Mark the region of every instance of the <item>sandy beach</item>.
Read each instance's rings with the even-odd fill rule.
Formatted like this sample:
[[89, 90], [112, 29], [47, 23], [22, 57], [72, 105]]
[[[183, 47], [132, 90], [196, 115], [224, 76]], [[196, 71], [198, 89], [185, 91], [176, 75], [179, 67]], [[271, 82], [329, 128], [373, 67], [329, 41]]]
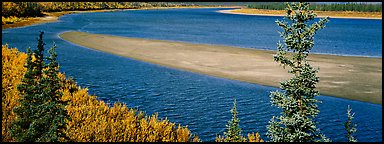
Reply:
[[[340, 18], [359, 19], [382, 19], [382, 13], [380, 12], [363, 12], [343, 11], [315, 11], [313, 12], [317, 14], [317, 17], [324, 17], [328, 16], [331, 18]], [[220, 10], [216, 12], [231, 14], [251, 15], [268, 16], [283, 16], [286, 14], [285, 10], [271, 10], [255, 9], [251, 9], [241, 8], [241, 9], [221, 10]]]
[[[287, 73], [288, 69], [283, 69], [278, 63], [273, 61], [273, 57], [274, 51], [259, 50], [216, 45], [198, 44], [143, 39], [137, 38], [130, 38], [71, 31], [62, 33], [59, 36], [63, 39], [75, 44], [93, 49], [118, 55], [160, 65], [213, 76], [270, 86], [279, 87], [279, 82], [289, 79], [292, 76]], [[355, 57], [315, 54], [311, 54], [309, 58], [310, 64], [314, 67], [320, 67], [320, 71], [318, 74], [320, 81], [317, 86], [317, 90], [322, 94], [349, 99], [382, 104], [382, 58]]]

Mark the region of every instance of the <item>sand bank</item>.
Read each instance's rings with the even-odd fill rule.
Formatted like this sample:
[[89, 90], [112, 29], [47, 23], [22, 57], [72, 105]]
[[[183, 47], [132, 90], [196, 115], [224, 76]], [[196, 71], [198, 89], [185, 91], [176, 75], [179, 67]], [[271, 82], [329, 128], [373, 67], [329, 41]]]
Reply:
[[[274, 51], [258, 50], [215, 45], [199, 44], [153, 40], [134, 38], [129, 38], [72, 31], [60, 34], [61, 38], [75, 44], [110, 53], [160, 65], [194, 72], [219, 77], [270, 86], [279, 87], [279, 82], [290, 78], [292, 76], [287, 73], [288, 69], [283, 69], [278, 63], [273, 61], [273, 57]], [[382, 58], [353, 57], [328, 55], [312, 54], [309, 58], [311, 64], [315, 67], [320, 67], [320, 71], [318, 75], [320, 78], [317, 88], [321, 94], [379, 104], [382, 104]]]
[[[359, 19], [382, 19], [382, 13], [380, 12], [363, 12], [343, 11], [315, 11], [313, 12], [317, 14], [317, 17], [324, 17], [328, 16], [331, 18], [340, 18]], [[251, 15], [270, 16], [283, 16], [286, 14], [285, 10], [273, 10], [253, 9], [249, 9], [244, 8], [240, 9], [222, 10], [216, 11], [222, 13], [234, 14]]]

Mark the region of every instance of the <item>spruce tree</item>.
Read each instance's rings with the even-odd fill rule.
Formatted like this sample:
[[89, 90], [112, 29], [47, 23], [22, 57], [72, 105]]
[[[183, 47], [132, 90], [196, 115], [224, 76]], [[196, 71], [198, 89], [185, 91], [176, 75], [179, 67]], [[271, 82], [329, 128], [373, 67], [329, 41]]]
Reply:
[[55, 46], [48, 52], [52, 55], [46, 59], [51, 62], [47, 65], [44, 64], [44, 44], [42, 37], [44, 33], [41, 31], [38, 41], [38, 49], [33, 52], [29, 49], [27, 50], [28, 56], [26, 65], [27, 71], [24, 76], [20, 85], [17, 85], [21, 95], [19, 102], [21, 104], [13, 109], [16, 115], [16, 119], [12, 125], [11, 130], [11, 135], [17, 141], [25, 142], [26, 141], [34, 141], [53, 142], [67, 139], [63, 130], [65, 125], [65, 121], [68, 117], [67, 113], [65, 109], [66, 102], [61, 100], [62, 93], [59, 90], [62, 83], [57, 76], [58, 72], [58, 65], [56, 61]]
[[46, 58], [49, 62], [49, 63], [43, 71], [46, 76], [41, 79], [41, 83], [44, 88], [43, 97], [47, 103], [45, 103], [45, 107], [46, 113], [43, 121], [51, 121], [51, 125], [48, 127], [48, 131], [42, 136], [42, 141], [51, 141], [68, 140], [68, 138], [64, 132], [65, 126], [65, 120], [70, 118], [66, 111], [65, 106], [69, 103], [61, 99], [63, 95], [59, 90], [63, 86], [63, 82], [59, 79], [58, 75], [59, 71], [58, 72], [59, 67], [56, 61], [57, 54], [55, 52], [56, 45], [54, 45], [49, 51], [50, 56]]
[[42, 40], [42, 34], [40, 34], [40, 38], [38, 40], [38, 44], [37, 49], [32, 52], [30, 48], [27, 49], [27, 53], [28, 57], [25, 66], [27, 70], [22, 80], [22, 84], [18, 85], [17, 89], [20, 93], [21, 96], [19, 100], [20, 105], [15, 107], [13, 110], [16, 115], [16, 119], [13, 123], [10, 131], [12, 137], [14, 137], [16, 141], [33, 141], [37, 134], [35, 133], [33, 128], [30, 128], [30, 126], [38, 117], [34, 116], [34, 113], [42, 102], [39, 97], [38, 93], [42, 91], [39, 86], [38, 82], [42, 76], [42, 71], [44, 63], [42, 59], [43, 59], [44, 43]]
[[290, 68], [288, 72], [294, 76], [286, 81], [280, 82], [282, 92], [279, 91], [271, 92], [270, 96], [272, 105], [276, 106], [282, 110], [279, 116], [273, 116], [267, 127], [268, 130], [267, 135], [273, 142], [302, 142], [325, 141], [329, 141], [316, 127], [314, 119], [319, 112], [317, 104], [318, 101], [314, 97], [320, 94], [315, 90], [316, 84], [319, 80], [316, 74], [318, 70], [313, 68], [307, 61], [307, 57], [314, 44], [314, 36], [317, 31], [325, 27], [325, 23], [329, 21], [326, 17], [318, 21], [308, 25], [316, 16], [309, 8], [309, 3], [287, 3], [286, 14], [284, 18], [290, 22], [276, 20], [277, 25], [284, 29], [284, 32], [279, 32], [281, 37], [284, 39], [284, 45], [280, 42], [278, 42], [278, 50], [276, 55], [274, 55], [274, 61], [279, 62], [285, 69], [286, 65]]
[[357, 132], [356, 131], [356, 124], [354, 124], [353, 125], [352, 120], [354, 117], [353, 117], [355, 113], [351, 113], [352, 110], [348, 104], [347, 114], [348, 118], [346, 123], [345, 121], [344, 127], [345, 125], [345, 131], [346, 129], [347, 133], [348, 142], [357, 142], [357, 139], [354, 138], [353, 133]]
[[220, 136], [216, 138], [216, 141], [219, 142], [244, 142], [247, 140], [242, 136], [241, 129], [239, 126], [239, 123], [240, 121], [237, 116], [238, 112], [237, 111], [237, 107], [236, 100], [235, 98], [233, 107], [230, 111], [232, 115], [232, 119], [230, 120], [226, 126], [227, 128], [227, 132], [224, 132], [224, 138], [220, 137]]

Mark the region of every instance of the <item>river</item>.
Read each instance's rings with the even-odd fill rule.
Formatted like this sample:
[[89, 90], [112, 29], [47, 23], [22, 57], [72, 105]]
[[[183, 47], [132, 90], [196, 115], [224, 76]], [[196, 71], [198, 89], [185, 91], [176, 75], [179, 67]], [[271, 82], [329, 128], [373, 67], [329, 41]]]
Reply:
[[[58, 34], [65, 31], [73, 30], [101, 34], [107, 34], [121, 36], [197, 43], [212, 44], [271, 50], [276, 50], [276, 44], [279, 39], [277, 31], [281, 31], [274, 21], [283, 17], [267, 16], [255, 16], [226, 14], [215, 12], [226, 8], [212, 8], [208, 9], [178, 9], [156, 10], [133, 10], [110, 12], [86, 13], [71, 14], [60, 17], [60, 21], [18, 28], [7, 29], [2, 31], [2, 44], [8, 43], [12, 47], [16, 47], [21, 51], [25, 52], [28, 47], [36, 48], [39, 31], [45, 31], [44, 40], [47, 49], [55, 42], [58, 46], [57, 51], [60, 70], [69, 77], [73, 77], [80, 87], [89, 87], [89, 93], [97, 95], [99, 99], [111, 103], [118, 102], [124, 102], [130, 107], [137, 108], [151, 114], [158, 112], [160, 118], [167, 117], [170, 121], [186, 125], [204, 141], [214, 141], [216, 134], [222, 135], [225, 130], [225, 126], [231, 117], [230, 110], [233, 105], [233, 100], [236, 99], [242, 133], [259, 132], [262, 138], [268, 140], [265, 135], [268, 122], [274, 115], [278, 115], [279, 110], [270, 104], [269, 92], [277, 90], [277, 88], [213, 77], [156, 65], [106, 53], [71, 44], [59, 38]], [[315, 46], [312, 52], [329, 54], [374, 57], [382, 57], [382, 33], [381, 20], [342, 19], [331, 18], [325, 29], [319, 31], [315, 38]], [[343, 124], [347, 119], [347, 106], [350, 105], [355, 113], [354, 122], [358, 124], [355, 136], [359, 141], [382, 141], [382, 106], [374, 104], [326, 96], [320, 96], [317, 98], [323, 102], [319, 106], [320, 112], [316, 119], [318, 128], [333, 141], [347, 141]]]

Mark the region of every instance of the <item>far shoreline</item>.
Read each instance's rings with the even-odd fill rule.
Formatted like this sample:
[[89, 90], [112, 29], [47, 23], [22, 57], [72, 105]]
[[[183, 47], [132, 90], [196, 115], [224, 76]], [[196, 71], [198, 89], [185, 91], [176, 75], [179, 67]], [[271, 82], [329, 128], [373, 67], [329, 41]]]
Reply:
[[[284, 10], [267, 10], [257, 9], [233, 8], [235, 9], [225, 10], [221, 10], [215, 11], [219, 13], [232, 14], [245, 15], [262, 16], [281, 16], [281, 17], [285, 16]], [[330, 14], [326, 15], [321, 13], [337, 13], [338, 12], [326, 11], [315, 11], [313, 12], [319, 15], [317, 17], [317, 18], [321, 18], [324, 17], [329, 16], [329, 18], [333, 18], [352, 19], [369, 19], [382, 20], [382, 18], [380, 17], [366, 17], [348, 16], [337, 16]]]
[[[2, 25], [2, 30], [4, 30], [10, 28], [15, 28], [29, 26], [46, 23], [53, 22], [57, 22], [59, 18], [60, 17], [67, 14], [79, 13], [98, 12], [120, 11], [133, 10], [152, 10], [173, 9], [194, 8], [232, 8], [234, 9], [226, 10], [221, 10], [215, 11], [219, 13], [232, 14], [244, 15], [265, 16], [283, 16], [285, 15], [280, 13], [284, 10], [272, 10], [274, 12], [266, 14], [263, 12], [267, 11], [271, 11], [271, 10], [267, 10], [253, 9], [259, 11], [258, 12], [258, 13], [253, 12], [249, 13], [250, 12], [244, 12], [244, 10], [253, 10], [249, 9], [241, 8], [241, 6], [184, 6], [182, 7], [153, 7], [134, 9], [129, 8], [117, 9], [109, 9], [91, 10], [87, 10], [81, 11], [77, 10], [73, 11], [49, 12], [46, 12], [42, 13], [46, 16], [40, 17], [34, 17], [26, 18], [23, 21], [11, 24], [8, 24]], [[331, 14], [330, 18], [334, 18], [355, 19], [376, 19], [380, 20], [383, 18], [367, 17], [353, 17], [347, 16], [349, 17], [332, 16]], [[325, 17], [325, 15], [320, 15], [317, 17]], [[314, 13], [318, 12], [320, 11], [314, 11], [316, 12]], [[241, 12], [236, 12], [239, 11]]]
[[23, 21], [11, 24], [8, 24], [2, 25], [2, 30], [4, 30], [10, 28], [15, 28], [29, 26], [40, 24], [53, 22], [57, 22], [59, 18], [60, 17], [64, 15], [76, 13], [80, 13], [99, 12], [120, 11], [133, 10], [154, 10], [171, 9], [175, 9], [194, 8], [240, 8], [237, 6], [221, 6], [223, 7], [217, 6], [185, 6], [181, 7], [151, 7], [135, 9], [130, 8], [114, 9], [110, 9], [90, 10], [84, 10], [80, 11], [80, 10], [71, 11], [51, 12], [43, 12], [44, 16], [42, 17], [32, 17], [26, 18]]

